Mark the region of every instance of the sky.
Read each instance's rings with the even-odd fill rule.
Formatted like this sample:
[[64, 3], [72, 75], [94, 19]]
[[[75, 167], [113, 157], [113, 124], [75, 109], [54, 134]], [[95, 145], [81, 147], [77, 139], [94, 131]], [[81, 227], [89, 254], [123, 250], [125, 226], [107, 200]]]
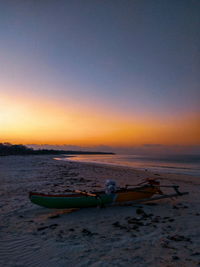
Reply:
[[126, 0], [122, 1], [114, 0], [101, 1], [93, 0], [75, 1], [55, 0], [27, 1], [23, 0], [0, 1], [0, 142], [6, 142], [26, 144], [39, 144], [87, 146], [96, 146], [100, 145], [113, 146], [164, 145], [193, 146], [200, 145], [200, 73], [200, 0]]

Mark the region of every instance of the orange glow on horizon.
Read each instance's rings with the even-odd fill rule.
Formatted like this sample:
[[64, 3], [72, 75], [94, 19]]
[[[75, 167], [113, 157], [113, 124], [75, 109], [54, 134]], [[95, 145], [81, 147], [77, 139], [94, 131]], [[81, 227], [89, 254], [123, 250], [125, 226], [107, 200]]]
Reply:
[[32, 143], [39, 144], [56, 144], [60, 145], [64, 144], [81, 145], [97, 145], [102, 144], [106, 145], [121, 146], [138, 145], [146, 143], [151, 144], [158, 143], [168, 145], [180, 144], [189, 145], [200, 144], [200, 137], [199, 116], [192, 114], [182, 116], [182, 118], [174, 118], [173, 121], [166, 118], [162, 121], [160, 118], [144, 117], [136, 118], [126, 117], [110, 114], [106, 111], [100, 114], [98, 110], [91, 110], [88, 108], [74, 108], [72, 103], [69, 105], [60, 105], [46, 101], [39, 101], [36, 99], [18, 98], [1, 96], [0, 101], [0, 123], [1, 127], [0, 142], [6, 142], [28, 144]]

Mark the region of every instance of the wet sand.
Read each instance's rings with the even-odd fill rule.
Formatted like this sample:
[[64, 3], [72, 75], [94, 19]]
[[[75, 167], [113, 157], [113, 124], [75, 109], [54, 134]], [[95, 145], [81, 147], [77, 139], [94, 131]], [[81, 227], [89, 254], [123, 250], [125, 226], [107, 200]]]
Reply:
[[[186, 175], [154, 173], [127, 168], [75, 162], [57, 161], [51, 156], [9, 156], [0, 158], [0, 266], [7, 266], [134, 266], [200, 266], [200, 178]], [[103, 188], [106, 179], [114, 179], [120, 187], [126, 184], [136, 184], [150, 177], [159, 178], [162, 184], [178, 184], [181, 191], [189, 191], [190, 194], [177, 198], [161, 200], [147, 204], [141, 204], [130, 206], [121, 206], [101, 208], [92, 208], [77, 210], [51, 210], [34, 205], [28, 200], [28, 191], [51, 192], [62, 192], [67, 189], [94, 190]]]

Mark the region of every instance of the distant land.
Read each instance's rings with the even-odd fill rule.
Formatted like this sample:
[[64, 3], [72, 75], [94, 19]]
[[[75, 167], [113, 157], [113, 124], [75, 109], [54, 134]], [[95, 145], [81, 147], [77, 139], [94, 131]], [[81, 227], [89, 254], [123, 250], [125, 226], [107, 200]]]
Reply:
[[30, 148], [24, 145], [19, 144], [15, 145], [8, 143], [0, 143], [0, 156], [17, 155], [51, 155], [69, 154], [89, 154], [93, 155], [98, 154], [114, 154], [116, 153], [108, 152], [89, 151], [81, 151], [67, 150], [63, 150], [45, 149], [36, 149]]
[[158, 144], [142, 144], [138, 145], [122, 146], [115, 146], [103, 145], [83, 146], [64, 144], [60, 145], [38, 144], [26, 144], [26, 146], [35, 149], [33, 150], [42, 149], [54, 150], [77, 151], [89, 151], [94, 152], [98, 151], [105, 152], [111, 152], [111, 151], [116, 154], [133, 155], [156, 156], [187, 155], [200, 155], [200, 144], [198, 145], [180, 145], [176, 144], [172, 145]]

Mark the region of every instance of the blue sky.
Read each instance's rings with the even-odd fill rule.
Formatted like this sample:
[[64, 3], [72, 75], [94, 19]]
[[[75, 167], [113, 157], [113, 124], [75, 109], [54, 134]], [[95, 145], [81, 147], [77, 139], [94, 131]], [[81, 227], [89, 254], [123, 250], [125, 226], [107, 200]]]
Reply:
[[140, 117], [157, 117], [161, 120], [168, 120], [173, 117], [183, 117], [189, 114], [199, 114], [199, 106], [200, 92], [199, 87], [200, 77], [199, 73], [200, 21], [200, 4], [199, 0], [165, 1], [150, 0], [120, 1], [63, 1], [8, 1], [0, 2], [0, 53], [1, 61], [0, 70], [1, 90], [6, 91], [8, 95], [25, 95], [29, 98], [37, 98], [43, 101], [49, 99], [58, 104], [67, 105], [71, 103], [79, 106], [80, 110], [84, 106], [117, 115], [121, 114], [125, 118], [135, 116]]

